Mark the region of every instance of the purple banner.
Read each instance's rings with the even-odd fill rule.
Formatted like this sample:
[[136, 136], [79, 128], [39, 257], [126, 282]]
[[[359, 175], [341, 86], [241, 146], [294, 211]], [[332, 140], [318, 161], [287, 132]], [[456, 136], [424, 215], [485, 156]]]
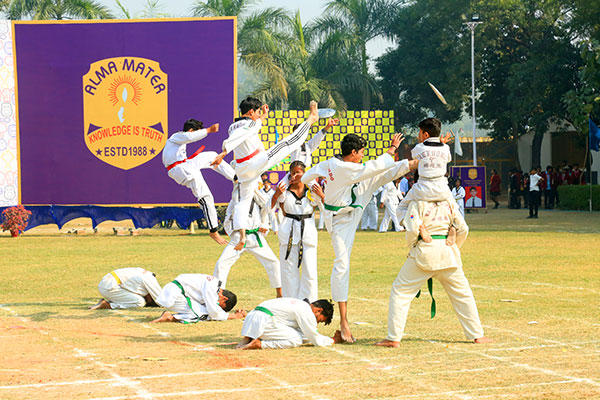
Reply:
[[[236, 24], [233, 18], [224, 19], [144, 21], [14, 23], [18, 109], [18, 126], [20, 150], [20, 202], [24, 204], [66, 204], [137, 205], [196, 204], [196, 199], [191, 191], [170, 179], [162, 163], [161, 152], [169, 135], [182, 129], [185, 119], [194, 118], [203, 121], [206, 127], [214, 123], [220, 123], [220, 132], [188, 146], [188, 156], [203, 144], [207, 151], [219, 151], [236, 109]], [[205, 170], [203, 174], [217, 202], [229, 202], [232, 184], [214, 171]]]
[[453, 166], [451, 168], [450, 175], [461, 180], [461, 184], [465, 190], [465, 209], [471, 209], [486, 208], [486, 168], [483, 166], [479, 167], [469, 166]]

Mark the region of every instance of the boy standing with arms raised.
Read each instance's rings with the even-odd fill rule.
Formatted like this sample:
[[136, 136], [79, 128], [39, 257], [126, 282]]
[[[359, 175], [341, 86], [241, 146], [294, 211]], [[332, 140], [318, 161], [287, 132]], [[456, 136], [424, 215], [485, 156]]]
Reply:
[[349, 283], [350, 256], [357, 228], [361, 220], [363, 210], [370, 200], [372, 194], [381, 186], [406, 174], [410, 169], [415, 170], [419, 162], [404, 160], [395, 163], [394, 158], [396, 150], [403, 139], [402, 134], [397, 134], [392, 138], [391, 145], [387, 152], [375, 159], [362, 163], [364, 152], [367, 142], [364, 138], [354, 134], [348, 134], [343, 139], [341, 145], [341, 158], [334, 157], [318, 164], [307, 171], [302, 178], [302, 182], [306, 184], [318, 177], [324, 177], [326, 181], [324, 193], [324, 202], [326, 227], [330, 233], [335, 256], [331, 279], [332, 299], [338, 302], [340, 313], [341, 336], [344, 341], [351, 343], [355, 341], [351, 333], [347, 317], [347, 307]]

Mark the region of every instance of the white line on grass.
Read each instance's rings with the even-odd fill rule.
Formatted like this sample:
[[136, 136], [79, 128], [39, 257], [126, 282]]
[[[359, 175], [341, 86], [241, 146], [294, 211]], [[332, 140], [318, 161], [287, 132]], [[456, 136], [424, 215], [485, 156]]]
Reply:
[[[138, 398], [147, 399], [154, 399], [153, 394], [141, 387], [139, 382], [123, 377], [111, 370], [111, 366], [96, 360], [92, 357], [95, 354], [84, 351], [78, 348], [74, 347], [75, 357], [83, 358], [93, 363], [102, 370], [109, 374], [119, 383], [136, 391]], [[10, 308], [4, 305], [0, 305], [0, 308], [5, 309], [25, 323], [30, 325], [31, 320], [23, 317]], [[50, 336], [53, 341], [60, 343], [61, 341], [57, 336]], [[39, 332], [43, 334], [48, 334], [45, 332]]]
[[[300, 390], [303, 388], [317, 387], [327, 385], [336, 385], [347, 384], [349, 380], [338, 380], [334, 381], [318, 382], [304, 384], [281, 386], [266, 386], [250, 387], [226, 389], [212, 389], [164, 393], [154, 393], [155, 398], [170, 397], [198, 396], [207, 394], [228, 393], [251, 392], [259, 392], [259, 398], [264, 398], [265, 394], [264, 391], [271, 390], [293, 389]], [[138, 397], [132, 396], [117, 396], [113, 397], [95, 398], [89, 400], [124, 400]]]
[[577, 349], [581, 349], [581, 347], [574, 344], [567, 343], [555, 340], [542, 338], [536, 336], [530, 335], [513, 330], [509, 329], [499, 328], [488, 325], [481, 325], [485, 328], [495, 330], [512, 334], [512, 335], [516, 335], [520, 336], [525, 337], [532, 340], [541, 340], [546, 342], [563, 346], [568, 347], [572, 347]]
[[594, 294], [600, 294], [600, 292], [596, 291], [592, 289], [581, 287], [569, 287], [561, 286], [554, 284], [542, 282], [525, 282], [528, 284], [539, 286], [546, 286], [560, 289], [569, 290], [581, 291], [588, 292]]
[[[535, 383], [526, 383], [514, 385], [476, 388], [459, 390], [452, 391], [423, 393], [410, 395], [406, 395], [395, 397], [377, 398], [377, 400], [394, 400], [416, 398], [425, 398], [440, 397], [453, 396], [487, 390], [498, 390], [517, 389], [533, 387], [557, 385], [557, 384], [576, 383], [572, 380], [562, 380], [558, 381]], [[466, 399], [472, 398], [471, 396], [462, 396]]]

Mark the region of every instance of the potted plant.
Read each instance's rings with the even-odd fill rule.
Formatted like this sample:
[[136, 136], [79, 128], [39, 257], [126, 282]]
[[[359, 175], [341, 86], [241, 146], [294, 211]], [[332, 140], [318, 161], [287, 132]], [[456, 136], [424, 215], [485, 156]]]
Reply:
[[3, 231], [10, 231], [13, 237], [17, 237], [27, 226], [29, 218], [32, 213], [24, 208], [22, 205], [7, 208], [1, 213], [2, 219], [2, 223], [0, 226]]

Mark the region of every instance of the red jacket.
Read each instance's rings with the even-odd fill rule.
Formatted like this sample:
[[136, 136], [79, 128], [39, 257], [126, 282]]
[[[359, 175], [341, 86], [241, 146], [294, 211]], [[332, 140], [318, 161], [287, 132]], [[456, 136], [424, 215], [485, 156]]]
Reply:
[[499, 175], [497, 174], [492, 174], [490, 180], [490, 192], [500, 192], [501, 190], [501, 179]]

